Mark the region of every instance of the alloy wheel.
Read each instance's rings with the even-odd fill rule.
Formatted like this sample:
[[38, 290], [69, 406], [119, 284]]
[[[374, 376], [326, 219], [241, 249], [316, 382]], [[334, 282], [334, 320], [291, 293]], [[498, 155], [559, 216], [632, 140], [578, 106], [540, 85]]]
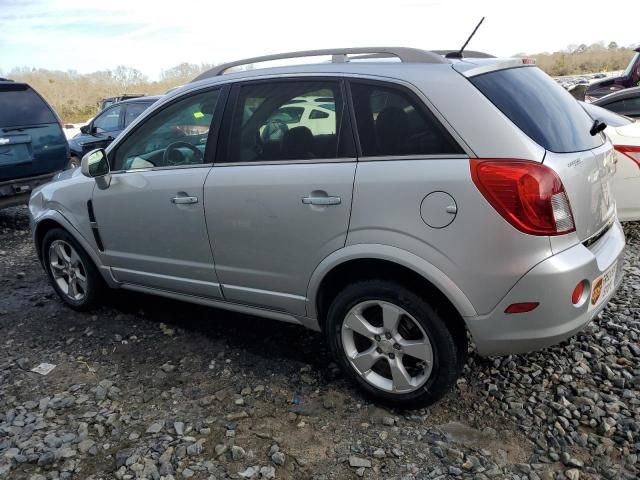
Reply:
[[415, 318], [401, 307], [386, 301], [372, 300], [356, 304], [347, 314], [341, 326], [341, 336], [344, 352], [351, 365], [365, 381], [376, 388], [387, 392], [400, 394], [414, 391], [422, 387], [430, 377], [434, 362], [434, 354], [431, 342], [425, 330]]
[[62, 240], [54, 240], [49, 247], [49, 258], [50, 268], [55, 282], [64, 295], [76, 302], [84, 300], [88, 290], [87, 271], [80, 257], [74, 248], [68, 243]]

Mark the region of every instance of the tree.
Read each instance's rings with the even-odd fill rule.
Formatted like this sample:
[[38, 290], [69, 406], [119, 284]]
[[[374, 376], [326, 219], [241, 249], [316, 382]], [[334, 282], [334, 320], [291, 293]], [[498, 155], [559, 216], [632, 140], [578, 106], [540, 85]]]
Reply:
[[611, 41], [608, 46], [608, 49], [613, 50], [618, 48], [618, 44], [614, 41]]

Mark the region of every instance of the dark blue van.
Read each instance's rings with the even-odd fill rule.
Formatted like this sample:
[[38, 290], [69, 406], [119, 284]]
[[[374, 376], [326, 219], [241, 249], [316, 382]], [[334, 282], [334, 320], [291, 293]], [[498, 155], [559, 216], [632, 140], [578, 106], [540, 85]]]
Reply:
[[26, 203], [33, 188], [50, 180], [53, 175], [66, 168], [69, 161], [69, 147], [61, 126], [61, 122], [55, 112], [39, 94], [27, 84], [0, 79], [0, 208]]

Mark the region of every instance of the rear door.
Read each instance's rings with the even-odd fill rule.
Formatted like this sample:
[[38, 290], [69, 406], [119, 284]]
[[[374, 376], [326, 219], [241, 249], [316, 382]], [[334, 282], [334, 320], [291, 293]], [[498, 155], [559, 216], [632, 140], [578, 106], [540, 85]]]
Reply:
[[57, 117], [41, 97], [26, 84], [10, 82], [0, 82], [0, 181], [22, 178], [55, 172], [64, 168], [68, 159], [68, 145]]
[[[306, 291], [309, 279], [316, 266], [329, 254], [344, 246], [348, 229], [356, 162], [353, 140], [342, 82], [336, 79], [311, 79], [306, 78], [251, 82], [235, 85], [226, 113], [223, 130], [215, 165], [205, 184], [204, 192], [206, 218], [216, 262], [216, 268], [227, 300], [304, 315], [306, 311]], [[302, 120], [290, 107], [307, 104], [315, 97], [326, 98], [332, 120], [331, 128], [327, 128], [327, 118]]]

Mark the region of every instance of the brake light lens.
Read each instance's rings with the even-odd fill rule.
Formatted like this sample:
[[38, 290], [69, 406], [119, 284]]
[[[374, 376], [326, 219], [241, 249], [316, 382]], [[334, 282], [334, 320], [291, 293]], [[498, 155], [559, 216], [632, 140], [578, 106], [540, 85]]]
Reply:
[[575, 231], [575, 224], [569, 200], [561, 180], [553, 170], [539, 163], [525, 160], [471, 159], [470, 166], [472, 179], [477, 188], [500, 215], [518, 230], [531, 235], [552, 236], [565, 234]]
[[639, 169], [640, 167], [640, 146], [632, 146], [614, 145], [615, 150], [622, 154], [626, 156], [636, 163]]
[[585, 287], [585, 281], [580, 281], [576, 286], [572, 294], [572, 301], [573, 305], [577, 305], [580, 301], [583, 295], [583, 294]]

